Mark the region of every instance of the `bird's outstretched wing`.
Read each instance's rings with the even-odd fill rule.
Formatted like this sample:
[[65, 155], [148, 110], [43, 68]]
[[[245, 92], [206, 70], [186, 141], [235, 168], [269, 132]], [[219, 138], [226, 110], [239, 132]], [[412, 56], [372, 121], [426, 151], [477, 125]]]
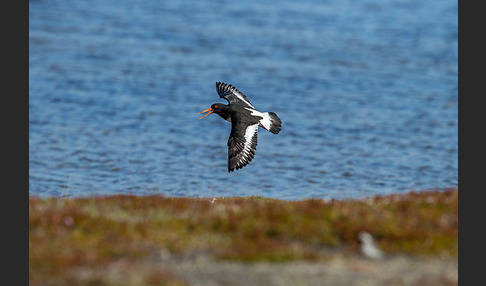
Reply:
[[234, 169], [238, 169], [242, 168], [251, 162], [254, 156], [257, 145], [258, 124], [248, 125], [245, 130], [244, 125], [238, 125], [233, 122], [232, 125], [232, 130], [230, 136], [228, 140], [228, 172], [232, 172]]
[[254, 107], [246, 96], [232, 85], [220, 82], [216, 82], [216, 88], [218, 95], [219, 93], [220, 98], [224, 98], [231, 104], [238, 104], [246, 106], [255, 109]]

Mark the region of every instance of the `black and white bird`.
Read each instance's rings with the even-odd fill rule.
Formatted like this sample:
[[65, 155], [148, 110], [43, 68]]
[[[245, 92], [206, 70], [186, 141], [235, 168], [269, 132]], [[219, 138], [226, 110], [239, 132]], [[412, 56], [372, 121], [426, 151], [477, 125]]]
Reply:
[[228, 172], [232, 172], [235, 169], [239, 169], [244, 167], [250, 163], [254, 156], [257, 145], [257, 141], [258, 127], [261, 127], [274, 134], [278, 134], [281, 129], [281, 119], [273, 112], [261, 112], [255, 109], [246, 96], [232, 85], [220, 82], [216, 82], [216, 90], [220, 97], [226, 99], [229, 103], [228, 105], [220, 103], [213, 103], [210, 108], [202, 111], [197, 114], [207, 112], [201, 119], [214, 112], [232, 124], [231, 131], [227, 144], [228, 146]]

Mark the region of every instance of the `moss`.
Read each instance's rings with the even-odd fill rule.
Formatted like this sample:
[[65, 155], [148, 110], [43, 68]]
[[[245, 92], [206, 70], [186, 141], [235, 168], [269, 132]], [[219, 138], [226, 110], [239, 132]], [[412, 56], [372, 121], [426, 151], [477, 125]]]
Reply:
[[[29, 198], [29, 276], [33, 285], [39, 285], [47, 281], [50, 286], [69, 278], [73, 285], [78, 284], [108, 285], [117, 284], [105, 276], [96, 274], [84, 281], [78, 273], [83, 269], [103, 269], [117, 261], [126, 261], [140, 277], [140, 281], [133, 283], [152, 284], [183, 285], [183, 281], [170, 275], [167, 271], [143, 264], [151, 255], [162, 249], [181, 254], [208, 250], [215, 258], [248, 261], [282, 261], [304, 259], [322, 259], [326, 254], [326, 250], [340, 250], [355, 252], [358, 248], [357, 234], [364, 229], [372, 234], [386, 253], [395, 254], [401, 253], [418, 256], [432, 256], [436, 255], [457, 257], [458, 211], [458, 189], [422, 192], [413, 192], [401, 195], [379, 196], [357, 200], [325, 201], [314, 199], [299, 201], [285, 201], [261, 197], [200, 199], [196, 198], [169, 198], [158, 196], [114, 196], [70, 199], [66, 198]], [[142, 268], [146, 271], [135, 271]]]

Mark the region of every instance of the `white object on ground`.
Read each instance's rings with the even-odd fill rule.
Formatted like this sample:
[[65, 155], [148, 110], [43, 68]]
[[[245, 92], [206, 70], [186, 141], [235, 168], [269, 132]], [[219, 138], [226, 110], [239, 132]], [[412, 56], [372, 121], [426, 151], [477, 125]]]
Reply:
[[360, 249], [362, 254], [366, 257], [372, 259], [380, 259], [384, 258], [384, 254], [375, 243], [373, 237], [369, 233], [365, 231], [361, 231], [358, 235], [358, 237], [361, 243], [361, 247]]

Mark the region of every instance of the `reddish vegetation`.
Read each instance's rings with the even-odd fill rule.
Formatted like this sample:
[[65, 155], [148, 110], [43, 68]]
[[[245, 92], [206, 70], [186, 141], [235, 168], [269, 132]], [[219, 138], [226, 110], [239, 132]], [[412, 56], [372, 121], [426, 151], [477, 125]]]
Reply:
[[365, 230], [372, 234], [382, 249], [389, 254], [407, 254], [417, 256], [434, 256], [457, 257], [458, 247], [458, 189], [450, 189], [375, 197], [360, 200], [324, 201], [315, 199], [300, 201], [284, 201], [259, 197], [202, 199], [196, 198], [171, 198], [156, 196], [117, 196], [86, 198], [51, 198], [47, 199], [29, 198], [29, 277], [32, 285], [64, 285], [68, 284], [125, 285], [183, 285], [183, 282], [149, 261], [157, 253], [186, 254], [204, 251], [220, 259], [252, 261], [258, 260], [277, 261], [301, 259], [324, 259], [337, 250], [356, 254], [359, 245], [357, 238], [359, 231]]

